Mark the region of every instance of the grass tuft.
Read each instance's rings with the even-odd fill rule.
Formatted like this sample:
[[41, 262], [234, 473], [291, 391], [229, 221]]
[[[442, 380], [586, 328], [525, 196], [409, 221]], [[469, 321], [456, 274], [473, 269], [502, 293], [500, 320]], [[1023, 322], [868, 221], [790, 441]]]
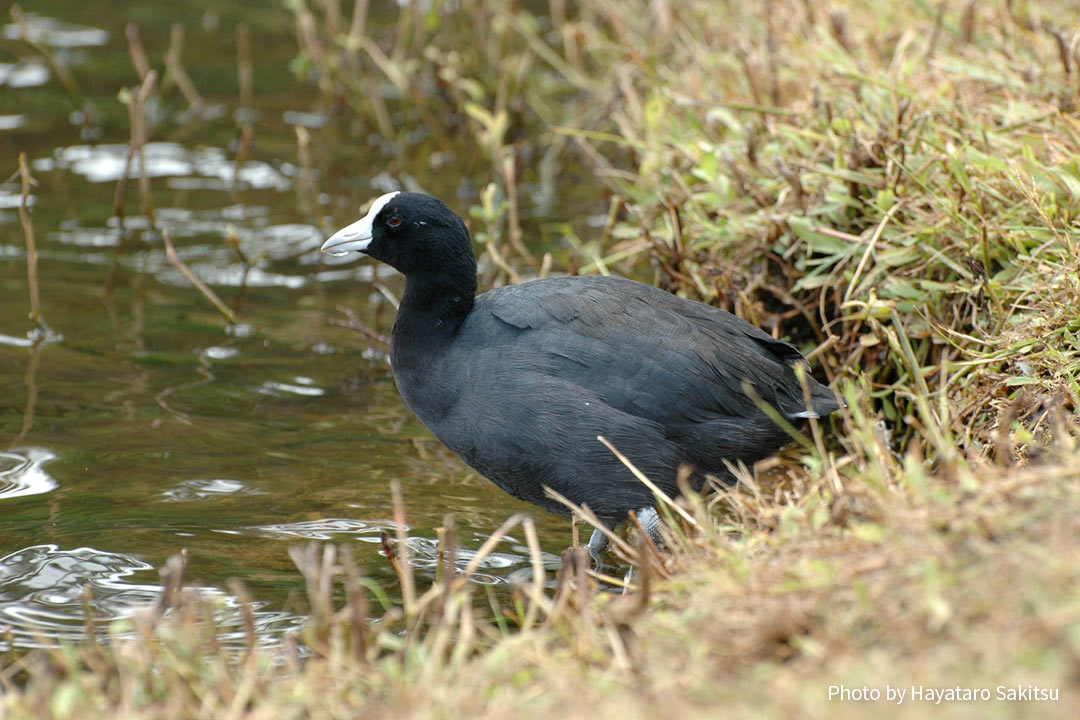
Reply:
[[[407, 601], [399, 608], [357, 567], [347, 548], [306, 546], [292, 554], [306, 581], [312, 620], [280, 650], [221, 643], [207, 602], [183, 587], [181, 559], [166, 567], [161, 604], [102, 642], [10, 657], [0, 675], [0, 708], [12, 717], [63, 718], [455, 716], [666, 717], [863, 717], [869, 712], [924, 718], [930, 704], [829, 701], [829, 688], [987, 688], [991, 701], [934, 704], [934, 716], [1072, 717], [1080, 690], [1080, 567], [1075, 561], [1080, 530], [1080, 163], [1076, 37], [1080, 12], [1064, 0], [987, 3], [848, 3], [827, 9], [799, 0], [762, 2], [550, 0], [546, 15], [486, 0], [405, 4], [385, 32], [368, 19], [369, 2], [358, 0], [347, 25], [336, 2], [291, 1], [301, 52], [295, 63], [348, 118], [404, 155], [429, 157], [472, 145], [487, 182], [472, 213], [488, 283], [554, 269], [647, 276], [672, 292], [717, 304], [803, 347], [847, 402], [826, 435], [814, 424], [809, 438], [755, 469], [732, 467], [740, 485], [664, 501], [666, 552], [635, 534], [613, 538], [614, 553], [633, 569], [625, 579], [601, 577], [576, 541], [549, 585], [529, 519], [510, 517], [458, 575], [454, 523], [440, 533], [442, 565], [435, 584], [418, 586], [407, 561], [407, 537], [385, 538]], [[608, 188], [603, 229], [583, 243], [569, 221], [548, 229], [545, 248], [523, 246], [521, 219], [552, 205], [561, 171], [583, 161]], [[535, 571], [507, 601], [467, 580], [501, 538], [520, 525]], [[1001, 691], [1036, 686], [1056, 692], [1055, 700], [999, 701]]]
[[[850, 454], [837, 458], [838, 487], [826, 473], [797, 472], [768, 492], [761, 483], [678, 499], [676, 516], [693, 519], [665, 528], [666, 550], [661, 558], [642, 535], [627, 540], [632, 571], [621, 594], [602, 592], [583, 548], [568, 548], [554, 584], [548, 587], [535, 531], [529, 518], [512, 517], [458, 575], [450, 559], [430, 588], [416, 586], [409, 563], [397, 563], [403, 586], [416, 592], [401, 608], [375, 596], [347, 546], [308, 544], [291, 553], [306, 582], [311, 621], [279, 651], [257, 643], [251, 621], [241, 648], [220, 641], [209, 602], [183, 585], [184, 558], [178, 555], [164, 568], [161, 602], [129, 622], [114, 623], [108, 641], [22, 655], [2, 672], [4, 711], [16, 718], [306, 717], [407, 716], [439, 709], [447, 715], [703, 716], [720, 707], [735, 717], [864, 716], [865, 705], [827, 701], [828, 687], [990, 687], [1037, 686], [1056, 689], [1060, 701], [1039, 703], [1039, 717], [1068, 717], [1079, 686], [1080, 573], [1071, 553], [1080, 528], [1080, 428], [1072, 423], [1025, 469], [988, 464], [932, 477], [918, 451], [883, 462], [881, 485], [862, 481], [882, 448], [871, 421], [847, 420]], [[485, 613], [474, 600], [480, 587], [466, 579], [508, 530], [521, 524], [532, 556], [535, 575]], [[966, 717], [971, 705], [936, 705], [935, 713]], [[997, 714], [1030, 713], [1028, 705], [978, 707]], [[449, 523], [439, 555], [453, 556], [453, 524]], [[920, 717], [922, 702], [884, 709]], [[402, 530], [393, 550], [408, 547]], [[852, 405], [852, 418], [867, 409]]]

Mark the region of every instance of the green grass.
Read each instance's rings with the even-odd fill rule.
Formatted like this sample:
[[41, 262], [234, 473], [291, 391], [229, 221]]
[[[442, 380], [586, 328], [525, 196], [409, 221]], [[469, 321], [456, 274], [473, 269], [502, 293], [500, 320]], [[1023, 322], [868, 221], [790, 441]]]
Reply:
[[[385, 37], [353, 34], [297, 4], [303, 49], [296, 68], [316, 74], [328, 96], [344, 96], [358, 119], [404, 142], [409, 129], [386, 126], [391, 112], [400, 112], [436, 146], [462, 130], [480, 144], [491, 185], [473, 214], [490, 280], [553, 268], [649, 275], [662, 287], [725, 307], [810, 351], [818, 372], [836, 381], [850, 405], [829, 431], [814, 425], [805, 441], [746, 476], [738, 490], [685, 500], [686, 520], [670, 522], [669, 551], [660, 557], [633, 536], [620, 552], [636, 569], [627, 595], [602, 592], [571, 550], [555, 589], [526, 583], [511, 602], [477, 611], [479, 588], [456, 576], [413, 590], [406, 563], [402, 570], [404, 607], [384, 607], [342, 549], [309, 547], [295, 556], [308, 581], [313, 621], [282, 658], [262, 649], [236, 654], [218, 648], [203, 602], [174, 588], [165, 596], [173, 611], [140, 619], [138, 639], [21, 656], [3, 672], [2, 706], [12, 717], [75, 718], [446, 716], [735, 717], [1072, 717], [1080, 692], [1080, 458], [1077, 423], [1080, 406], [1080, 117], [1078, 113], [1080, 11], [1067, 1], [947, 4], [855, 2], [827, 11], [809, 2], [612, 2], [550, 3], [555, 19], [510, 13], [499, 3], [463, 0], [461, 16], [407, 9]], [[547, 260], [520, 244], [521, 178], [542, 189], [555, 182], [541, 159], [518, 175], [525, 158], [547, 157], [554, 168], [583, 159], [609, 188], [609, 221], [591, 239], [556, 230]], [[888, 704], [829, 701], [832, 687], [988, 688], [992, 701]], [[1055, 688], [1059, 701], [997, 701], [997, 687]]]
[[849, 10], [814, 16], [804, 3], [750, 4], [724, 12], [713, 2], [679, 3], [670, 31], [647, 34], [652, 19], [628, 12], [623, 19], [651, 42], [652, 61], [632, 66], [636, 43], [625, 45], [631, 78], [612, 112], [619, 130], [608, 144], [567, 129], [596, 147], [619, 146], [631, 162], [611, 180], [630, 212], [611, 232], [622, 240], [607, 249], [603, 264], [653, 262], [660, 282], [685, 295], [724, 305], [750, 320], [806, 343], [829, 376], [864, 376], [901, 449], [919, 433], [904, 417], [920, 417], [917, 397], [924, 397], [942, 422], [950, 445], [984, 454], [1001, 408], [1013, 401], [1016, 415], [1029, 416], [1040, 399], [1057, 395], [1073, 410], [1080, 405], [1077, 305], [1080, 301], [1080, 230], [1076, 58], [1059, 59], [1054, 27], [1033, 16], [1037, 6], [1063, 28], [1076, 27], [1077, 13], [1062, 4], [1013, 4], [1012, 17], [1004, 7], [955, 7], [956, 15], [918, 4], [853, 3]]

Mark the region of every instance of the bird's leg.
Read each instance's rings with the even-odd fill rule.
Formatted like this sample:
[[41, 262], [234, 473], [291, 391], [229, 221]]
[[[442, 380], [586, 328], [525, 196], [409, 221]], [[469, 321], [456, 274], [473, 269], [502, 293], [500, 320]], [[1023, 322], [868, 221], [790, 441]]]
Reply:
[[609, 542], [606, 536], [599, 529], [594, 529], [586, 546], [586, 548], [593, 559], [598, 565], [603, 565], [601, 557]]
[[662, 520], [654, 507], [650, 506], [639, 509], [637, 513], [637, 518], [642, 527], [658, 549], [664, 546], [661, 530], [662, 526]]

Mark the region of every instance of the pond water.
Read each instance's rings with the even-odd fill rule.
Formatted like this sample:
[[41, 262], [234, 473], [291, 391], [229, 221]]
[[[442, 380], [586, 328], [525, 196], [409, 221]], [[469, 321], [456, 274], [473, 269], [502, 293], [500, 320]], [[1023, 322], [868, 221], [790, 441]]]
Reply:
[[[389, 483], [400, 479], [406, 499], [414, 559], [421, 577], [434, 577], [435, 530], [454, 512], [465, 550], [478, 547], [509, 515], [524, 510], [535, 517], [550, 562], [569, 542], [569, 524], [510, 498], [466, 467], [421, 426], [397, 395], [383, 345], [338, 324], [345, 305], [367, 326], [388, 334], [394, 312], [382, 289], [399, 294], [402, 278], [368, 261], [326, 257], [316, 251], [328, 232], [356, 218], [363, 202], [403, 182], [416, 182], [466, 213], [472, 188], [491, 179], [468, 147], [434, 170], [421, 145], [395, 153], [340, 120], [312, 86], [297, 80], [287, 67], [297, 52], [292, 17], [274, 2], [95, 3], [36, 0], [23, 8], [35, 49], [8, 18], [0, 18], [0, 138], [5, 178], [16, 170], [18, 152], [26, 152], [37, 184], [31, 198], [43, 318], [52, 332], [39, 332], [28, 318], [29, 296], [18, 178], [0, 187], [0, 413], [0, 649], [81, 637], [86, 607], [101, 622], [125, 616], [157, 595], [158, 572], [167, 557], [186, 547], [189, 579], [222, 599], [220, 624], [241, 626], [225, 581], [242, 579], [256, 599], [259, 628], [270, 639], [302, 622], [301, 581], [287, 548], [306, 539], [351, 542], [367, 572], [394, 592], [391, 569], [378, 552], [380, 531], [392, 528]], [[129, 122], [117, 91], [137, 84], [123, 28], [136, 22], [151, 63], [160, 70], [172, 22], [185, 26], [184, 64], [206, 106], [192, 112], [174, 87], [148, 109], [155, 124], [145, 155], [155, 225], [171, 234], [182, 258], [238, 315], [229, 325], [169, 262], [133, 179], [126, 189], [122, 222], [113, 203], [126, 160]], [[250, 28], [255, 70], [253, 108], [240, 109], [237, 98], [235, 28], [242, 18]], [[486, 561], [480, 582], [501, 583], [528, 564], [522, 538], [512, 536]], [[580, 184], [572, 202], [557, 200], [558, 220], [605, 212], [598, 193], [581, 192]], [[297, 146], [297, 125], [311, 133], [313, 181], [306, 182]], [[235, 161], [238, 126], [253, 121], [255, 144], [239, 170]], [[534, 232], [550, 219], [534, 212], [526, 221]], [[68, 69], [75, 85], [66, 84], [48, 54]]]

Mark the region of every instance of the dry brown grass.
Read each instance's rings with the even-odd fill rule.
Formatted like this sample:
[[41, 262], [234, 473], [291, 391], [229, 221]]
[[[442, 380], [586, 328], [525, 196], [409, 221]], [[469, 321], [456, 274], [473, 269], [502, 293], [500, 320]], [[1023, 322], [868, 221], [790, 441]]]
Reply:
[[[205, 602], [180, 587], [179, 560], [170, 566], [162, 605], [138, 619], [135, 639], [25, 656], [5, 671], [4, 709], [13, 717], [57, 718], [286, 717], [632, 717], [765, 717], [928, 716], [927, 702], [869, 703], [829, 701], [829, 687], [988, 688], [995, 700], [935, 705], [934, 717], [1069, 717], [1080, 691], [1080, 568], [1075, 558], [1080, 529], [1080, 451], [1069, 432], [1037, 463], [1022, 469], [987, 466], [929, 477], [913, 456], [878, 488], [840, 470], [841, 481], [820, 474], [766, 495], [754, 485], [723, 493], [709, 504], [693, 498], [685, 504], [697, 527], [672, 525], [663, 559], [641, 554], [629, 595], [600, 592], [580, 552], [568, 551], [556, 589], [540, 591], [530, 582], [520, 588], [515, 602], [500, 608], [514, 632], [503, 631], [471, 601], [477, 587], [449, 573], [373, 623], [367, 591], [346, 550], [313, 546], [294, 555], [307, 580], [312, 622], [291, 651], [231, 651], [218, 646]], [[1056, 691], [1059, 701], [998, 702], [998, 687], [1037, 686]]]
[[[643, 717], [1072, 717], [1080, 700], [1080, 457], [1076, 441], [1080, 394], [1080, 165], [1078, 10], [1067, 2], [917, 3], [852, 2], [825, 10], [810, 2], [553, 2], [550, 26], [483, 0], [462, 0], [463, 15], [429, 26], [415, 4], [385, 39], [328, 11], [296, 10], [305, 63], [316, 68], [327, 95], [345, 94], [358, 115], [392, 139], [407, 132], [387, 127], [388, 105], [427, 128], [435, 145], [449, 140], [437, 117], [481, 142], [493, 183], [475, 213], [489, 266], [512, 276], [530, 261], [515, 237], [523, 159], [549, 143], [555, 156], [576, 146], [612, 188], [610, 220], [595, 240], [564, 236], [566, 265], [583, 272], [648, 272], [672, 291], [709, 300], [805, 345], [850, 404], [826, 443], [818, 429], [791, 454], [802, 461], [683, 508], [695, 522], [673, 521], [663, 558], [632, 539], [621, 552], [637, 569], [626, 595], [601, 592], [577, 554], [569, 553], [556, 589], [529, 583], [490, 613], [475, 610], [476, 586], [446, 572], [434, 586], [410, 588], [408, 562], [400, 562], [406, 606], [378, 612], [346, 551], [310, 548], [295, 556], [308, 581], [312, 623], [282, 654], [222, 650], [200, 600], [178, 590], [175, 568], [160, 612], [140, 622], [137, 639], [15, 658], [4, 673], [3, 711], [14, 717], [213, 718], [474, 716]], [[912, 688], [1040, 686], [1058, 691], [1057, 702], [830, 702], [834, 685]], [[483, 40], [454, 56], [452, 44], [463, 24]], [[504, 60], [515, 72], [500, 84], [496, 70]]]

